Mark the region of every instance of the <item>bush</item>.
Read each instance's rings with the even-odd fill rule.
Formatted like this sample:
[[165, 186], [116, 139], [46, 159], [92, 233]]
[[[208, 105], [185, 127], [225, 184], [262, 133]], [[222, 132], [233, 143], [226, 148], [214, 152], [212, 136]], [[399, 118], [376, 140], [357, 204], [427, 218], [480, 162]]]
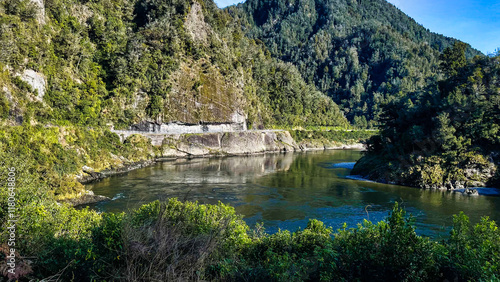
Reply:
[[[166, 202], [155, 201], [128, 213], [97, 213], [88, 209], [77, 210], [67, 205], [57, 203], [50, 195], [48, 186], [30, 173], [30, 163], [8, 158], [4, 152], [0, 152], [0, 183], [5, 183], [6, 168], [13, 166], [19, 169], [17, 199], [19, 220], [16, 227], [18, 260], [26, 278], [68, 281], [193, 281], [197, 280], [220, 281], [342, 281], [360, 280], [379, 281], [423, 281], [452, 280], [465, 281], [496, 280], [500, 275], [500, 231], [495, 223], [486, 218], [473, 227], [463, 213], [454, 217], [454, 224], [449, 240], [437, 242], [416, 234], [413, 219], [396, 203], [386, 220], [375, 224], [367, 221], [350, 230], [345, 227], [335, 233], [318, 220], [310, 220], [306, 228], [294, 232], [282, 231], [269, 235], [258, 225], [253, 233], [232, 207], [223, 204], [205, 205], [171, 199]], [[0, 236], [7, 237], [6, 224], [7, 206], [6, 200], [7, 186], [2, 186], [0, 212], [2, 227]], [[0, 257], [5, 255], [5, 246], [0, 246]], [[5, 269], [5, 263], [0, 262], [0, 268]]]
[[457, 278], [464, 281], [473, 281], [498, 280], [500, 277], [500, 263], [498, 256], [500, 252], [500, 232], [495, 222], [490, 220], [486, 217], [482, 218], [480, 222], [476, 226], [472, 227], [467, 216], [463, 212], [458, 215], [454, 215], [453, 221], [454, 225], [450, 238], [446, 244], [448, 255], [448, 261], [450, 264], [446, 266], [445, 270], [449, 280]]
[[329, 279], [342, 280], [401, 281], [424, 281], [437, 279], [438, 269], [436, 262], [439, 257], [439, 249], [436, 243], [417, 235], [413, 226], [413, 217], [405, 218], [405, 212], [396, 204], [387, 220], [376, 224], [366, 221], [355, 229], [347, 230], [345, 228], [335, 235], [334, 247], [338, 255], [333, 269], [326, 269], [325, 273]]
[[83, 127], [71, 126], [63, 127], [22, 125], [22, 126], [4, 127], [0, 129], [0, 149], [9, 149], [9, 156], [13, 159], [33, 160], [33, 164], [29, 168], [34, 177], [48, 184], [54, 194], [61, 200], [74, 197], [80, 193], [84, 192], [84, 188], [76, 179], [76, 175], [82, 173], [82, 166], [91, 166], [97, 172], [115, 166], [119, 166], [127, 163], [147, 160], [157, 155], [157, 149], [152, 146], [148, 138], [134, 134], [122, 144], [118, 136], [106, 129], [91, 129]]

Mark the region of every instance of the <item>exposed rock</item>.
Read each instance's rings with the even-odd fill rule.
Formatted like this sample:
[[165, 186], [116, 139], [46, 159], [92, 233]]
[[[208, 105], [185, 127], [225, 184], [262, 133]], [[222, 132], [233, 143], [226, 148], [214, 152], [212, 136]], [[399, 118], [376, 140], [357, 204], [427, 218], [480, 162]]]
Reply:
[[[276, 139], [279, 142], [278, 145], [282, 144], [279, 148], [280, 151], [284, 151], [288, 152], [295, 151], [300, 149], [299, 147], [288, 131], [277, 131], [279, 132], [275, 132], [275, 133]], [[274, 132], [270, 132], [270, 133], [274, 133]]]
[[44, 4], [43, 0], [30, 0], [36, 7], [37, 8], [37, 12], [36, 19], [38, 23], [42, 25], [45, 24], [45, 11]]
[[21, 80], [22, 80], [30, 85], [34, 91], [37, 91], [38, 93], [35, 99], [39, 101], [43, 101], [43, 98], [45, 94], [46, 81], [43, 75], [35, 71], [30, 69], [26, 69], [20, 76]]
[[489, 179], [493, 178], [496, 172], [496, 166], [491, 160], [487, 164], [479, 163], [469, 163], [463, 171], [465, 177], [468, 181], [468, 186], [479, 186], [477, 187], [485, 186]]
[[205, 45], [208, 43], [208, 37], [210, 33], [211, 29], [205, 21], [201, 5], [196, 1], [192, 6], [186, 18], [185, 27], [187, 31], [191, 36], [195, 42], [201, 43]]
[[422, 158], [418, 164], [402, 168], [392, 171], [385, 169], [385, 171], [372, 171], [367, 174], [363, 174], [365, 170], [370, 171], [367, 168], [376, 166], [383, 167], [372, 160], [364, 162], [362, 158], [356, 165], [351, 173], [356, 174], [360, 174], [364, 177], [379, 182], [384, 182], [388, 179], [399, 185], [428, 189], [448, 190], [471, 195], [475, 195], [477, 188], [468, 191], [465, 187], [485, 187], [492, 184], [495, 185], [493, 181], [498, 169], [491, 159], [488, 159], [481, 155], [474, 155], [469, 157], [466, 163], [451, 168], [449, 164], [445, 164], [441, 158], [434, 156], [429, 157], [426, 159]]
[[169, 147], [170, 146], [166, 146], [162, 147], [162, 158], [183, 158], [188, 156], [188, 153], [179, 151], [175, 148]]
[[87, 166], [83, 166], [85, 167], [82, 167], [82, 171], [90, 176], [88, 178], [96, 180], [103, 178], [103, 175], [100, 173], [94, 171], [94, 169]]
[[66, 200], [63, 201], [74, 206], [82, 205], [86, 205], [94, 203], [102, 202], [103, 201], [107, 201], [112, 200], [108, 197], [107, 197], [100, 195], [96, 195], [91, 191], [85, 191], [85, 193], [84, 194], [74, 198]]
[[361, 143], [343, 144], [334, 142], [327, 140], [311, 139], [313, 140], [307, 139], [309, 140], [304, 140], [299, 143], [299, 147], [303, 150], [330, 150], [345, 149], [362, 150], [366, 150], [366, 146], [365, 145]]
[[[151, 122], [147, 121], [143, 121], [137, 124], [132, 125], [130, 128], [131, 131], [138, 131], [146, 133], [154, 133], [177, 134], [209, 133], [216, 132], [221, 132], [246, 131], [246, 120], [241, 121], [237, 123], [228, 122], [218, 123], [205, 123], [191, 124], [179, 122], [159, 123]], [[117, 133], [121, 133], [119, 130]]]
[[2, 90], [9, 103], [13, 103], [14, 102], [13, 97], [9, 89], [5, 85], [4, 87], [3, 85]]
[[[349, 144], [342, 144], [330, 142], [326, 140], [310, 140], [297, 144], [288, 131], [273, 131], [269, 130], [255, 131], [224, 131], [224, 127], [217, 127], [222, 132], [211, 133], [179, 134], [151, 133], [151, 127], [157, 126], [146, 123], [142, 123], [133, 128], [143, 130], [139, 131], [112, 131], [119, 135], [122, 141], [134, 134], [140, 134], [150, 139], [154, 146], [161, 146], [162, 158], [174, 158], [208, 156], [239, 155], [263, 153], [264, 152], [286, 152], [316, 150], [335, 149], [365, 149], [364, 145], [359, 143]], [[213, 125], [210, 129], [216, 130], [217, 125]]]
[[232, 155], [236, 155], [257, 153], [266, 152], [265, 136], [258, 132], [256, 133], [248, 132], [232, 133], [223, 134], [221, 142], [222, 150], [228, 154]]
[[466, 188], [463, 193], [464, 195], [473, 196], [478, 196], [479, 194], [477, 190], [475, 189], [470, 188]]
[[233, 123], [235, 113], [242, 112], [246, 106], [246, 97], [243, 90], [236, 81], [241, 79], [237, 76], [228, 76], [221, 73], [221, 69], [205, 58], [202, 58], [196, 61], [191, 61], [181, 62], [179, 68], [171, 74], [171, 91], [164, 101], [164, 107], [169, 108], [168, 119], [164, 121], [178, 121], [187, 124], [212, 123]]
[[236, 112], [235, 111], [231, 117], [232, 122], [237, 124], [241, 124], [241, 123], [245, 125], [243, 129], [244, 130], [246, 130], [246, 116], [243, 114], [237, 111]]
[[75, 16], [79, 23], [83, 25], [88, 26], [88, 19], [92, 17], [94, 14], [93, 10], [86, 5], [74, 5], [76, 6], [71, 6], [72, 10], [71, 14]]
[[[177, 150], [188, 155], [200, 156], [205, 155], [209, 155], [213, 149], [218, 149], [221, 147], [218, 143], [218, 134], [207, 134], [203, 136], [197, 135], [192, 135], [186, 136], [183, 141], [177, 145]], [[217, 138], [217, 141], [212, 140]]]
[[304, 140], [299, 143], [299, 147], [303, 150], [316, 150], [323, 149], [325, 148], [323, 143], [321, 140], [317, 140], [315, 139], [313, 140]]
[[170, 135], [164, 139], [162, 147], [163, 157], [167, 158], [189, 156], [189, 157], [204, 156], [213, 156], [236, 155], [254, 154], [268, 152], [291, 152], [301, 150], [287, 131], [274, 132], [272, 131], [247, 131], [245, 132], [208, 133], [202, 134], [174, 135]]
[[83, 167], [82, 170], [86, 175], [81, 175], [77, 176], [77, 180], [81, 183], [86, 183], [99, 180], [114, 175], [128, 172], [137, 169], [149, 166], [157, 162], [153, 160], [145, 160], [147, 161], [136, 162], [122, 165], [118, 167], [108, 169], [98, 172], [93, 171], [93, 169], [86, 166]]

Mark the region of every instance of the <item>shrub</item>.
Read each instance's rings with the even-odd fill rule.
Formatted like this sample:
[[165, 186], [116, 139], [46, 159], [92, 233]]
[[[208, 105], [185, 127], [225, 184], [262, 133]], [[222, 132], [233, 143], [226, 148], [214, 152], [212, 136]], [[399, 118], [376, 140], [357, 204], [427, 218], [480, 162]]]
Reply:
[[476, 226], [472, 227], [467, 216], [462, 212], [458, 215], [454, 215], [453, 222], [454, 223], [450, 238], [446, 244], [448, 255], [448, 264], [445, 269], [448, 280], [457, 279], [465, 281], [498, 280], [500, 277], [500, 262], [498, 256], [500, 252], [500, 232], [495, 222], [488, 219], [488, 217], [483, 217], [480, 222]]
[[417, 235], [413, 226], [413, 217], [405, 218], [405, 211], [396, 203], [387, 220], [374, 224], [366, 220], [356, 228], [350, 230], [344, 229], [335, 234], [334, 247], [337, 253], [336, 262], [331, 269], [326, 268], [322, 274], [329, 278], [341, 280], [399, 281], [433, 280], [438, 272], [436, 263], [438, 251], [436, 244], [428, 239]]

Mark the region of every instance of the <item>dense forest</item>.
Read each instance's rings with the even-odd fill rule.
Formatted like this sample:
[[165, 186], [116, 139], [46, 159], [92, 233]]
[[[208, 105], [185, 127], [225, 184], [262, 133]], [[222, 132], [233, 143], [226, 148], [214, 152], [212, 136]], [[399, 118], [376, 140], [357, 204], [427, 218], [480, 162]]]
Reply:
[[401, 96], [384, 106], [381, 118], [382, 123], [380, 135], [372, 137], [368, 143], [368, 152], [356, 165], [352, 173], [365, 175], [372, 179], [425, 188], [445, 188], [450, 189], [491, 185], [497, 187], [500, 183], [500, 105], [500, 57], [477, 57], [468, 61], [465, 54], [466, 46], [462, 43], [456, 43], [452, 48], [448, 48], [442, 53], [440, 66], [444, 79], [408, 96]]
[[[295, 65], [308, 83], [314, 84], [321, 91], [334, 99], [341, 107], [349, 121], [360, 127], [371, 127], [380, 123], [381, 106], [400, 94], [404, 95], [424, 88], [439, 78], [438, 62], [440, 52], [452, 45], [457, 40], [430, 32], [391, 4], [384, 0], [259, 0], [249, 0], [235, 7], [228, 8], [231, 13], [242, 18], [244, 32], [257, 41], [265, 44], [273, 56]], [[470, 58], [481, 53], [467, 45], [466, 56]]]
[[[40, 124], [101, 126], [111, 124], [120, 129], [145, 120], [163, 122], [176, 121], [188, 123], [211, 122], [233, 122], [236, 115], [245, 117], [250, 127], [262, 127], [292, 125], [329, 125], [345, 127], [347, 123], [335, 103], [302, 78], [295, 66], [271, 57], [267, 49], [245, 36], [241, 30], [241, 24], [226, 11], [218, 9], [213, 1], [190, 1], [184, 0], [150, 1], [138, 0], [103, 1], [47, 0], [43, 8], [31, 0], [7, 0], [0, 4], [0, 67], [1, 115], [3, 120]], [[31, 78], [38, 82], [37, 88], [25, 82]]]

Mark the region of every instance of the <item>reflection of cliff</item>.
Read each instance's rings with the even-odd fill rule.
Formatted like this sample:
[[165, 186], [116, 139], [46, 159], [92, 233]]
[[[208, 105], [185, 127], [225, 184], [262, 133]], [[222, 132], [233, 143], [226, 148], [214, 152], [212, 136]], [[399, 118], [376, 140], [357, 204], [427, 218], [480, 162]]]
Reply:
[[288, 171], [297, 155], [288, 153], [286, 154], [267, 154], [247, 157], [211, 158], [189, 159], [184, 159], [173, 162], [166, 162], [162, 164], [162, 170], [166, 181], [170, 183], [244, 183], [250, 181], [255, 178], [278, 171]]

